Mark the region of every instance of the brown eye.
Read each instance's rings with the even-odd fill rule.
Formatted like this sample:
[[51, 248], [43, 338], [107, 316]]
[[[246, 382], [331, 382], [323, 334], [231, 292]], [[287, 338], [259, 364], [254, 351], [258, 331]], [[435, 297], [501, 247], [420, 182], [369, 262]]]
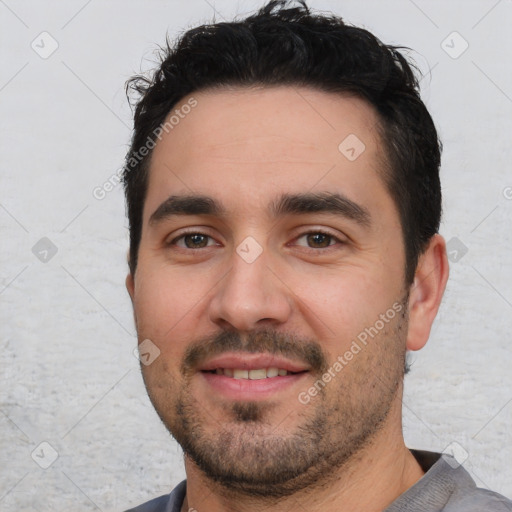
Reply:
[[307, 237], [308, 244], [310, 247], [321, 248], [327, 247], [332, 244], [330, 243], [333, 238], [329, 235], [322, 233], [316, 233], [312, 234], [308, 234]]
[[336, 244], [336, 243], [341, 241], [331, 234], [318, 231], [313, 232], [309, 232], [302, 235], [297, 238], [297, 242], [304, 239], [306, 243], [298, 243], [298, 245], [309, 248], [314, 249], [324, 249]]
[[181, 248], [186, 249], [200, 249], [212, 245], [213, 240], [210, 236], [200, 233], [186, 233], [172, 240], [168, 245], [175, 245]]
[[208, 236], [200, 234], [190, 234], [185, 236], [184, 237], [185, 245], [189, 248], [199, 248], [206, 247], [208, 242]]

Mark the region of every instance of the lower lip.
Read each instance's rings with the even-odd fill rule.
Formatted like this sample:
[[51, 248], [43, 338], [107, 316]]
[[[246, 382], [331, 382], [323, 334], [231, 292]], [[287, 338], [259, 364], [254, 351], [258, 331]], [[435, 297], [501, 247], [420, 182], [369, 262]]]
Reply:
[[262, 400], [272, 396], [279, 392], [286, 390], [303, 380], [307, 376], [308, 372], [304, 372], [300, 373], [255, 380], [247, 379], [237, 379], [208, 372], [201, 372], [200, 374], [205, 380], [209, 387], [226, 397], [235, 400]]

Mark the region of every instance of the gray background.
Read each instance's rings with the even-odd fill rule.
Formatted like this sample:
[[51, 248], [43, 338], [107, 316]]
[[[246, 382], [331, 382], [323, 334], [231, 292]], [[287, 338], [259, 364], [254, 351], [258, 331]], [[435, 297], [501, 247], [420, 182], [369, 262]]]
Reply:
[[[152, 67], [156, 45], [164, 42], [167, 29], [172, 37], [191, 25], [248, 13], [263, 2], [198, 0], [178, 1], [44, 1], [0, 0], [0, 224], [1, 228], [0, 285], [1, 314], [0, 321], [0, 509], [4, 511], [121, 510], [168, 491], [184, 477], [181, 452], [160, 423], [147, 398], [133, 351], [136, 344], [130, 301], [124, 287], [128, 236], [121, 185], [99, 200], [93, 196], [93, 190], [108, 180], [122, 165], [130, 135], [131, 113], [124, 96], [124, 83], [134, 72]], [[512, 95], [512, 2], [508, 0], [450, 0], [310, 1], [312, 7], [336, 12], [350, 22], [367, 27], [387, 43], [408, 45], [423, 72], [422, 95], [436, 122], [445, 147], [442, 170], [444, 217], [441, 232], [449, 242], [452, 275], [428, 345], [413, 356], [414, 365], [406, 379], [404, 434], [409, 447], [455, 452], [479, 485], [512, 496], [512, 355], [510, 334], [512, 326], [512, 175], [511, 171]]]

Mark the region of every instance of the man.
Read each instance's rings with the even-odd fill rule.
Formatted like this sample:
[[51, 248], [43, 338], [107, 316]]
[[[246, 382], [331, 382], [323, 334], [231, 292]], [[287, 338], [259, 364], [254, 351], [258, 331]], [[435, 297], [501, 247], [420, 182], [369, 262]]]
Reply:
[[197, 27], [184, 34], [175, 47], [168, 48], [152, 81], [136, 76], [130, 84], [142, 95], [136, 107], [134, 134], [124, 174], [130, 229], [128, 290], [133, 302], [145, 387], [161, 419], [184, 450], [187, 479], [169, 494], [142, 505], [136, 511], [368, 511], [511, 511], [512, 501], [477, 487], [467, 472], [450, 456], [407, 449], [401, 428], [401, 401], [407, 352], [425, 346], [449, 276], [445, 240], [438, 234], [441, 212], [439, 172], [441, 146], [432, 120], [419, 96], [417, 79], [398, 49], [385, 45], [367, 31], [344, 24], [340, 18], [313, 15], [304, 3], [272, 1], [255, 15], [238, 22]]

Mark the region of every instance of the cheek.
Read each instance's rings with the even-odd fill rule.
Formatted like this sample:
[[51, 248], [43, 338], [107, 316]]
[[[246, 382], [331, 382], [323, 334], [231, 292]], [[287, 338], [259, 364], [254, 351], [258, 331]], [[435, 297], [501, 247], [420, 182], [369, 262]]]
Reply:
[[134, 305], [137, 318], [139, 340], [148, 338], [155, 343], [163, 354], [171, 354], [175, 355], [183, 351], [185, 342], [190, 336], [196, 321], [197, 312], [202, 306], [207, 290], [211, 288], [198, 274], [163, 267], [149, 271], [142, 271], [137, 277], [135, 288], [135, 300]]
[[345, 269], [335, 269], [329, 272], [318, 273], [310, 279], [297, 278], [297, 306], [300, 315], [313, 328], [315, 338], [323, 342], [328, 352], [338, 355], [342, 351], [366, 328], [375, 324], [381, 314], [386, 313], [400, 297], [396, 282], [379, 272], [371, 271], [367, 268], [352, 266]]

